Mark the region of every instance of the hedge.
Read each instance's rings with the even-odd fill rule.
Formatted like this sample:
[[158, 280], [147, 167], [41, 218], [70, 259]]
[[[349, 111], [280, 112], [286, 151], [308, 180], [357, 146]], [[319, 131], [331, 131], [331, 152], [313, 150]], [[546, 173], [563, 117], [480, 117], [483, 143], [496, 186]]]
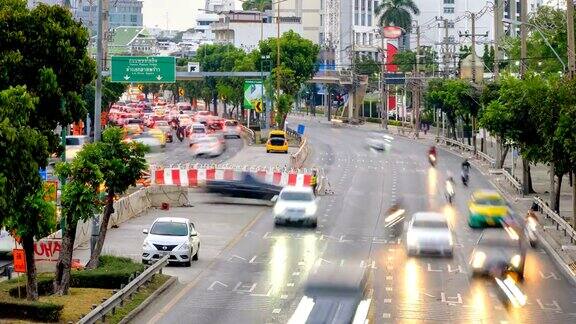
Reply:
[[[122, 284], [127, 284], [131, 278], [144, 271], [144, 265], [137, 263], [128, 258], [109, 256], [100, 256], [100, 266], [96, 270], [73, 271], [71, 275], [71, 287], [114, 289], [119, 289]], [[24, 300], [26, 297], [26, 282], [18, 279], [14, 279], [2, 283], [0, 290], [0, 299], [3, 299], [1, 295], [8, 294], [13, 299], [3, 300], [0, 301], [0, 318], [15, 318], [45, 322], [55, 322], [59, 321], [63, 307], [62, 305], [40, 302], [32, 302]], [[49, 275], [42, 275], [38, 277], [38, 291], [39, 295], [49, 295], [53, 293], [53, 276]]]
[[[390, 120], [389, 118], [388, 123], [388, 125], [395, 126], [402, 126], [403, 124], [403, 122], [398, 120]], [[382, 119], [378, 118], [366, 118], [366, 121], [372, 123], [382, 123]]]
[[30, 302], [13, 299], [14, 300], [0, 301], [0, 318], [14, 318], [44, 322], [58, 322], [62, 313], [63, 305], [39, 302]]

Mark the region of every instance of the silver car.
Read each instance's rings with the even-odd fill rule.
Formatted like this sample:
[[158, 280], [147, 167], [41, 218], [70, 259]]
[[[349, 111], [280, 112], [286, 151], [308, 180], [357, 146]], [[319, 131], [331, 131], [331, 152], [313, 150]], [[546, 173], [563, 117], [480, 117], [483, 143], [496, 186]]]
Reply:
[[446, 256], [452, 256], [453, 252], [453, 233], [451, 228], [445, 215], [440, 213], [432, 212], [420, 212], [414, 214], [408, 225], [406, 237], [407, 251], [408, 255], [432, 254]]
[[241, 138], [242, 129], [238, 121], [232, 120], [226, 120], [225, 122], [225, 126], [223, 130], [224, 137], [230, 137]]

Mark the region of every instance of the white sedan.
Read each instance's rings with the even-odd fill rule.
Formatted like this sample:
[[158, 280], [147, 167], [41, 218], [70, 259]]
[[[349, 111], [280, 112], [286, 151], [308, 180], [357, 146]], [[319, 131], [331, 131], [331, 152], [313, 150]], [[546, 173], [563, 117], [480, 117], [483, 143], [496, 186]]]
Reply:
[[162, 217], [156, 219], [149, 230], [144, 228], [143, 233], [148, 235], [143, 243], [143, 249], [142, 260], [143, 264], [152, 263], [166, 255], [170, 255], [168, 260], [171, 262], [183, 263], [187, 266], [191, 266], [191, 260], [198, 260], [200, 241], [198, 234], [193, 223], [186, 218], [168, 217]]
[[285, 224], [289, 222], [297, 223], [313, 227], [317, 227], [317, 218], [316, 214], [317, 210], [317, 200], [313, 193], [312, 188], [308, 187], [285, 187], [280, 193], [276, 200], [273, 212], [276, 225]]
[[453, 252], [453, 235], [452, 230], [445, 215], [440, 213], [430, 212], [420, 212], [414, 214], [408, 225], [406, 237], [408, 255], [427, 254], [434, 254], [446, 256], [452, 256]]
[[215, 136], [207, 136], [203, 137], [197, 138], [195, 142], [191, 144], [192, 154], [195, 157], [202, 155], [203, 156], [213, 157], [221, 155], [225, 149], [225, 145], [222, 140]]

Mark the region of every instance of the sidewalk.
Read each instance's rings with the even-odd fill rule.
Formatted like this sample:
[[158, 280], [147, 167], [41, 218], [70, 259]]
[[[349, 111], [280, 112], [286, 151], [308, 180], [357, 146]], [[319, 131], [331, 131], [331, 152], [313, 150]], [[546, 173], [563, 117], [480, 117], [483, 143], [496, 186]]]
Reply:
[[[510, 183], [505, 179], [504, 175], [491, 172], [492, 166], [484, 160], [473, 156], [471, 152], [463, 151], [455, 146], [440, 145], [436, 143], [436, 132], [434, 128], [426, 133], [420, 132], [418, 139], [414, 139], [413, 132], [396, 126], [389, 126], [388, 131], [391, 135], [402, 136], [432, 145], [437, 145], [443, 149], [469, 159], [470, 163], [485, 175], [504, 195], [518, 215], [524, 215], [531, 206], [534, 197], [538, 196], [549, 204], [549, 181], [548, 166], [540, 164], [531, 166], [531, 171], [533, 186], [537, 193], [522, 197]], [[576, 272], [576, 242], [571, 242], [569, 237], [561, 230], [557, 230], [554, 222], [542, 216], [539, 218], [542, 226], [541, 235], [546, 241], [545, 246], [550, 249], [567, 265], [572, 269], [572, 277]], [[560, 215], [568, 222], [572, 222], [572, 189], [569, 185], [569, 178], [564, 176], [560, 200]], [[521, 178], [522, 172], [522, 162], [521, 157], [514, 157], [514, 167], [512, 163], [512, 152], [509, 152], [503, 167], [510, 171], [514, 170], [515, 179]], [[340, 127], [353, 127], [373, 131], [382, 131], [381, 124], [367, 123], [362, 125], [344, 125]], [[309, 116], [291, 116], [296, 120], [317, 121], [324, 124], [331, 124], [325, 118]], [[488, 155], [493, 156], [496, 148], [494, 141], [488, 141], [486, 147]], [[481, 141], [477, 141], [478, 149]], [[556, 255], [551, 256], [556, 259]]]

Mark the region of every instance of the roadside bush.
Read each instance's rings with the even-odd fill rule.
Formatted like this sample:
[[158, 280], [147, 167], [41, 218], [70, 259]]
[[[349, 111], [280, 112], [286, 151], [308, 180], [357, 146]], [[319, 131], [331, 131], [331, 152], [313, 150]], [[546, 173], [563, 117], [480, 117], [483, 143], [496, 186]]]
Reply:
[[58, 322], [62, 313], [63, 305], [59, 305], [50, 303], [34, 302], [16, 300], [0, 301], [0, 318], [13, 318], [38, 321], [41, 322]]
[[[53, 292], [53, 277], [38, 277], [38, 292], [39, 296], [51, 295]], [[11, 297], [25, 299], [26, 297], [26, 287], [25, 282], [21, 281], [16, 281], [12, 288], [8, 288], [8, 293]], [[10, 283], [14, 283], [15, 279], [10, 281]]]
[[[403, 122], [402, 121], [394, 120], [389, 119], [388, 121], [388, 125], [395, 126], [402, 126]], [[366, 118], [366, 121], [372, 123], [380, 123], [383, 121], [379, 118]]]
[[115, 289], [119, 289], [122, 284], [126, 284], [130, 281], [130, 277], [134, 277], [139, 273], [144, 272], [144, 265], [137, 263], [130, 259], [126, 258], [111, 256], [100, 256], [99, 267], [93, 270], [80, 271], [72, 273], [71, 282], [72, 287], [92, 288]]

